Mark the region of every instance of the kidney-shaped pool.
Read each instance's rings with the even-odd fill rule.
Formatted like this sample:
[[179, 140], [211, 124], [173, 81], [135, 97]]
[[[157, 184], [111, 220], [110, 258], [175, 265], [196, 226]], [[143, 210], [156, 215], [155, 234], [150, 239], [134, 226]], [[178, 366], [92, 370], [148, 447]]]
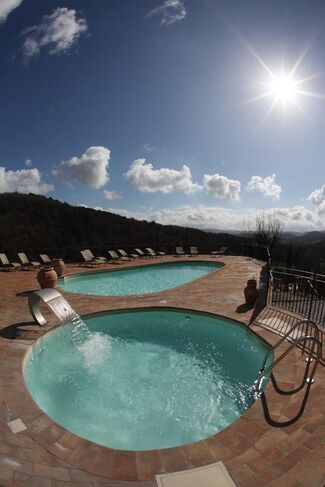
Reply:
[[46, 334], [33, 345], [25, 359], [24, 372], [25, 381], [34, 399], [42, 410], [54, 420], [71, 431], [87, 439], [112, 448], [128, 450], [144, 450], [180, 446], [208, 437], [221, 430], [234, 421], [250, 407], [254, 401], [253, 386], [264, 356], [268, 349], [267, 345], [242, 324], [218, 316], [182, 310], [156, 308], [107, 312], [84, 317], [84, 323], [64, 325]]
[[219, 262], [205, 262], [196, 261], [188, 263], [189, 262], [170, 263], [146, 265], [120, 269], [79, 274], [61, 279], [58, 284], [62, 290], [78, 293], [94, 295], [102, 295], [115, 296], [139, 294], [144, 294], [161, 291], [179, 286], [199, 278], [224, 266], [224, 264]]

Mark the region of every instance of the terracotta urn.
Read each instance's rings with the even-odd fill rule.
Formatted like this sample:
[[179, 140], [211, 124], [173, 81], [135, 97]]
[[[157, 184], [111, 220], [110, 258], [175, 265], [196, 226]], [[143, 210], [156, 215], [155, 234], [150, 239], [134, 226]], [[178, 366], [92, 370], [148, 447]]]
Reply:
[[53, 267], [49, 265], [50, 266], [45, 266], [39, 270], [38, 274], [37, 275], [37, 279], [42, 289], [47, 288], [54, 288], [56, 287], [57, 279], [57, 274]]
[[247, 281], [247, 285], [244, 290], [245, 300], [247, 305], [252, 305], [256, 302], [258, 294], [257, 283], [256, 279], [250, 279]]
[[60, 277], [64, 274], [65, 266], [64, 261], [60, 258], [56, 258], [58, 259], [52, 259], [52, 261], [51, 263], [53, 267], [56, 272], [58, 277]]

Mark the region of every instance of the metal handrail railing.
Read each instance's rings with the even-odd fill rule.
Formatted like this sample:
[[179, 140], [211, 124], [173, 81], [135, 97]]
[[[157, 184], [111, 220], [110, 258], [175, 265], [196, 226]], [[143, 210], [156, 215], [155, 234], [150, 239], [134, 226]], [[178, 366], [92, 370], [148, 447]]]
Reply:
[[[255, 383], [255, 389], [257, 394], [261, 393], [262, 388], [261, 388], [264, 377], [271, 371], [275, 368], [277, 364], [281, 362], [291, 351], [297, 344], [307, 341], [311, 341], [315, 344], [319, 343], [321, 347], [321, 344], [318, 338], [310, 336], [305, 336], [297, 339], [290, 346], [286, 351], [281, 354], [281, 356], [268, 367], [260, 372], [259, 376]], [[310, 350], [309, 355], [306, 361], [307, 361], [306, 370], [309, 369], [310, 364], [313, 360], [312, 356], [313, 354], [312, 350]], [[288, 395], [294, 394], [303, 388], [300, 386], [294, 390], [288, 391], [281, 391], [281, 393]], [[317, 356], [314, 363], [315, 365], [317, 362]], [[307, 380], [313, 379], [313, 373], [312, 377]]]
[[[256, 398], [261, 398], [264, 412], [266, 420], [272, 425], [281, 427], [289, 425], [296, 421], [303, 413], [307, 402], [311, 386], [314, 382], [314, 378], [319, 361], [321, 357], [322, 349], [322, 345], [319, 339], [319, 330], [315, 322], [311, 320], [301, 320], [293, 325], [290, 329], [269, 351], [265, 356], [260, 373], [254, 384]], [[276, 392], [283, 395], [291, 395], [301, 391], [306, 385], [306, 390], [299, 411], [295, 417], [287, 421], [279, 423], [275, 421], [271, 418], [266, 399], [265, 394], [262, 388], [263, 380], [271, 371], [271, 381]], [[306, 367], [301, 384], [297, 387], [291, 390], [284, 390], [279, 387], [272, 371], [298, 344], [303, 344], [302, 353], [304, 352], [306, 346], [306, 342], [311, 342], [308, 356], [306, 359]], [[267, 361], [271, 354], [301, 325], [307, 326], [307, 333], [310, 327], [314, 332], [314, 336], [310, 335], [306, 335], [295, 338], [292, 344], [271, 364], [266, 368]], [[309, 372], [312, 362], [314, 362], [311, 371], [309, 376]]]
[[[315, 334], [315, 338], [319, 339], [319, 330], [317, 324], [311, 320], [307, 319], [302, 319], [295, 323], [285, 335], [266, 353], [260, 372], [261, 374], [264, 370], [266, 365], [267, 360], [271, 354], [273, 354], [276, 349], [299, 327], [301, 327], [301, 325], [308, 325], [314, 330]], [[308, 326], [306, 331], [308, 332]]]
[[325, 275], [323, 274], [307, 271], [301, 269], [291, 268], [279, 266], [273, 266], [272, 268], [274, 272], [281, 274], [289, 275], [293, 275], [299, 277], [311, 277], [312, 275], [313, 280], [319, 281], [321, 282], [325, 282]]
[[315, 288], [312, 283], [308, 278], [307, 281], [310, 287], [317, 297], [318, 295], [319, 297], [319, 294], [317, 290]]
[[322, 329], [325, 325], [325, 280], [325, 276], [311, 273], [304, 271], [300, 271], [305, 273], [299, 275], [299, 271], [293, 272], [289, 272], [291, 269], [273, 267], [269, 269], [268, 275], [269, 281], [267, 303], [272, 306], [274, 305], [279, 308], [283, 308], [309, 319], [315, 320]]

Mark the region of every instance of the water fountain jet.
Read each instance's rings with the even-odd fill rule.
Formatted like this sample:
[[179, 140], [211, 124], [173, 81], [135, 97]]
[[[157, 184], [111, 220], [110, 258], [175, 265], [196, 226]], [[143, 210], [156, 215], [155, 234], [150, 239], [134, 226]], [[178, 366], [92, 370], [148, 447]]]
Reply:
[[50, 288], [46, 288], [41, 290], [36, 291], [29, 295], [28, 301], [29, 309], [34, 320], [39, 326], [46, 325], [47, 321], [40, 311], [40, 307], [41, 303], [45, 303], [59, 320], [61, 325], [69, 322], [73, 324], [75, 329], [74, 338], [76, 345], [83, 343], [90, 333], [86, 325], [77, 313], [60, 293], [54, 289]]

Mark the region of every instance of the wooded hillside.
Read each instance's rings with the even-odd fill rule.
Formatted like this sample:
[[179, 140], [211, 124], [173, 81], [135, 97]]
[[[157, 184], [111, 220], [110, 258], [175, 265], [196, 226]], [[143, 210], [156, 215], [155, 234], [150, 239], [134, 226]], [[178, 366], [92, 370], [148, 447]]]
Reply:
[[218, 249], [223, 245], [232, 246], [235, 252], [241, 244], [241, 238], [233, 235], [211, 233], [191, 228], [157, 224], [153, 222], [139, 221], [103, 211], [73, 206], [47, 197], [31, 194], [5, 193], [0, 195], [0, 252], [5, 252], [13, 257], [19, 251], [31, 252], [37, 255], [41, 252], [47, 252], [51, 257], [61, 256], [67, 259], [80, 259], [79, 250], [88, 247], [98, 252], [121, 247], [127, 250], [135, 246], [144, 247], [150, 246], [158, 250], [174, 251], [177, 244], [187, 248], [192, 245], [198, 247], [201, 252], [207, 252]]
[[[16, 253], [24, 250], [31, 258], [36, 258], [40, 252], [48, 253], [52, 257], [61, 257], [68, 261], [80, 259], [79, 249], [90, 248], [97, 254], [106, 255], [106, 251], [110, 249], [123, 248], [130, 251], [136, 247], [148, 247], [173, 253], [177, 245], [183, 246], [186, 252], [190, 246], [197, 246], [201, 253], [207, 253], [227, 245], [231, 254], [240, 254], [264, 259], [266, 254], [264, 249], [257, 249], [252, 234], [251, 238], [239, 234], [218, 233], [178, 226], [158, 224], [154, 222], [138, 221], [132, 218], [127, 218], [108, 212], [74, 206], [46, 197], [32, 194], [4, 193], [0, 195], [0, 252], [4, 252], [12, 259], [16, 259]], [[325, 273], [325, 232], [311, 232], [303, 235], [284, 234], [282, 240], [273, 252], [273, 261], [279, 265], [298, 267]]]

